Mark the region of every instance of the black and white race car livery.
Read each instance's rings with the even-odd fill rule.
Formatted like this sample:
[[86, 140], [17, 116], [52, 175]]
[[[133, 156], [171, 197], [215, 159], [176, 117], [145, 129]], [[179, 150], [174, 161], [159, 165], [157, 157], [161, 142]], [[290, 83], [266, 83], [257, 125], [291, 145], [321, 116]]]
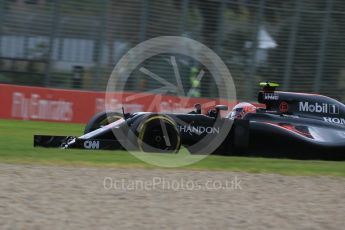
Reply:
[[336, 100], [322, 95], [276, 91], [277, 84], [269, 83], [262, 83], [263, 88], [258, 95], [258, 103], [265, 105], [265, 108], [258, 108], [248, 103], [240, 103], [226, 116], [222, 117], [220, 111], [227, 110], [227, 106], [219, 105], [202, 115], [200, 103], [195, 106], [195, 111], [186, 114], [142, 112], [130, 114], [102, 113], [95, 115], [86, 126], [85, 134], [79, 137], [34, 135], [34, 146], [49, 147], [95, 149], [115, 149], [138, 150], [149, 152], [166, 152], [173, 153], [178, 152], [181, 146], [188, 148], [191, 153], [200, 154], [212, 152], [214, 154], [295, 158], [299, 159], [314, 159], [345, 160], [345, 105]]

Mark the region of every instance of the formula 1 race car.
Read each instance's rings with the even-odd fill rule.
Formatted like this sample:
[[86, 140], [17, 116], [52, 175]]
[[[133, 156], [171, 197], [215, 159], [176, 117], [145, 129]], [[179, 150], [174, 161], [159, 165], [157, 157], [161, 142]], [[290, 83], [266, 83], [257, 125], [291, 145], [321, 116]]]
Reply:
[[142, 112], [130, 114], [108, 113], [104, 112], [94, 116], [87, 125], [85, 129], [85, 134], [79, 137], [34, 135], [34, 146], [50, 147], [94, 149], [115, 149], [138, 150], [146, 152], [163, 152], [174, 153], [178, 152], [181, 146], [185, 147], [193, 154], [210, 154], [273, 157], [279, 157], [301, 159], [345, 160], [345, 105], [333, 99], [322, 95], [299, 93], [276, 91], [277, 84], [267, 82], [259, 84], [264, 88], [258, 93], [258, 103], [265, 105], [265, 108], [259, 108], [249, 103], [239, 103], [223, 118], [220, 111], [228, 110], [227, 106], [221, 105], [216, 106], [205, 114], [200, 113], [202, 109], [200, 104], [195, 105], [195, 110], [187, 114]]

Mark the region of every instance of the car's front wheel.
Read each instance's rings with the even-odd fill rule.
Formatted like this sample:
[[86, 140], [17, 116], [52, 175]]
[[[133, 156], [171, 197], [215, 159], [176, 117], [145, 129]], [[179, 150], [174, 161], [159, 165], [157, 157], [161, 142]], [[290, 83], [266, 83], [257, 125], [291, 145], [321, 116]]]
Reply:
[[172, 153], [176, 153], [179, 151], [181, 144], [180, 135], [175, 122], [170, 118], [166, 116], [162, 115], [154, 115], [148, 117], [141, 122], [138, 127], [138, 137], [137, 137], [139, 149], [144, 152], [153, 152]]
[[107, 112], [103, 111], [105, 112], [101, 112], [93, 116], [87, 124], [84, 130], [84, 134], [91, 132], [102, 127], [118, 120], [122, 118], [124, 116], [120, 113], [116, 112]]

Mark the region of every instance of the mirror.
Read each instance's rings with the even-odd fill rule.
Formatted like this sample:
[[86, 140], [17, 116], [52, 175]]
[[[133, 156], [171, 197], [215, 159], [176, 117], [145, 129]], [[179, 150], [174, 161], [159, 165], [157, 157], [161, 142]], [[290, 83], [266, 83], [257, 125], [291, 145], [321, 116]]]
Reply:
[[197, 103], [199, 104], [196, 104], [194, 105], [195, 111], [197, 114], [201, 114], [201, 104]]
[[216, 105], [215, 108], [217, 111], [227, 111], [228, 110], [228, 106], [224, 105]]

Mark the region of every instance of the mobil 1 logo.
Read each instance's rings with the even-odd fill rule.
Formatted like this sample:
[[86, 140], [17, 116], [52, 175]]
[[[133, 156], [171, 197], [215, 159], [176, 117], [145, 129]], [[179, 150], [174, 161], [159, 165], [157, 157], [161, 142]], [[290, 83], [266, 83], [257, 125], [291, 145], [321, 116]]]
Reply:
[[299, 102], [299, 108], [298, 108], [300, 112], [318, 113], [327, 114], [339, 114], [339, 106], [335, 104], [322, 103], [314, 102], [316, 103], [304, 102]]

